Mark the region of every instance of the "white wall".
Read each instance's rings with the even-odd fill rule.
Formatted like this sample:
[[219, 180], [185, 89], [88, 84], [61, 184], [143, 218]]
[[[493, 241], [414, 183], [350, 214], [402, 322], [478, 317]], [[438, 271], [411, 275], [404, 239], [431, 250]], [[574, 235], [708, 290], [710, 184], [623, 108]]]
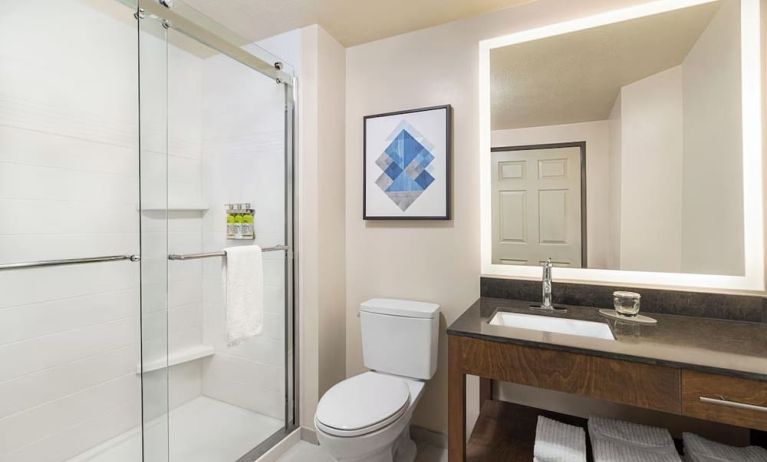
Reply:
[[608, 252], [608, 259], [607, 268], [615, 269], [619, 269], [621, 264], [620, 254], [621, 244], [621, 238], [620, 234], [621, 228], [621, 151], [622, 139], [621, 134], [622, 128], [621, 111], [622, 113], [621, 100], [621, 95], [619, 93], [611, 110], [608, 121], [609, 131], [609, 174], [610, 178], [609, 201], [609, 217], [611, 238], [610, 243], [610, 248]]
[[345, 358], [346, 348], [345, 311], [345, 184], [344, 180], [345, 146], [345, 121], [344, 114], [346, 79], [346, 51], [336, 40], [321, 27], [317, 27], [318, 79], [318, 105], [322, 112], [318, 133], [318, 163], [319, 193], [316, 198], [319, 211], [319, 240], [320, 284], [319, 299], [322, 315], [319, 319], [319, 377], [318, 390], [321, 395], [335, 384], [345, 378], [346, 369]]
[[[129, 9], [112, 0], [74, 1], [51, 0], [18, 3], [0, 13], [0, 247], [2, 263], [91, 256], [138, 253], [138, 168], [136, 46], [135, 22]], [[140, 391], [136, 368], [138, 357], [139, 266], [129, 262], [0, 272], [0, 459], [18, 461], [63, 460], [140, 423]]]
[[313, 430], [313, 419], [318, 400], [327, 389], [345, 377], [345, 279], [346, 275], [344, 234], [345, 228], [344, 140], [345, 62], [345, 49], [321, 27], [315, 25], [301, 29], [301, 71], [299, 77], [300, 103], [298, 171], [299, 221], [298, 265], [299, 273], [300, 424]]
[[726, 0], [687, 56], [682, 65], [684, 100], [684, 129], [682, 271], [698, 273], [741, 275], [744, 273], [742, 158], [740, 30], [740, 14], [739, 1]]
[[[630, 0], [587, 0], [576, 2], [561, 0], [542, 0], [526, 5], [353, 47], [347, 50], [346, 154], [346, 232], [347, 376], [364, 370], [361, 358], [359, 324], [356, 315], [360, 301], [377, 296], [389, 296], [434, 301], [441, 304], [445, 324], [452, 321], [479, 297], [480, 252], [479, 233], [479, 163], [477, 153], [479, 139], [477, 118], [478, 98], [478, 41], [484, 39], [638, 3]], [[366, 222], [361, 219], [362, 192], [362, 117], [369, 114], [441, 104], [450, 103], [454, 108], [454, 137], [453, 220], [446, 222]], [[446, 339], [443, 334], [440, 338], [440, 361], [437, 375], [430, 381], [414, 418], [414, 424], [445, 432], [447, 423]], [[477, 403], [469, 399], [470, 412], [476, 412]], [[477, 384], [470, 381], [470, 394]]]
[[681, 272], [682, 224], [682, 160], [683, 146], [682, 123], [682, 74], [681, 67], [677, 66], [623, 87], [621, 91], [621, 157], [620, 161], [621, 215], [621, 269], [672, 272]]
[[609, 151], [609, 124], [606, 120], [593, 122], [527, 128], [500, 130], [493, 131], [491, 137], [491, 147], [586, 141], [586, 158], [587, 238], [587, 268], [610, 268], [608, 259], [613, 237], [610, 228], [609, 202], [610, 198]]

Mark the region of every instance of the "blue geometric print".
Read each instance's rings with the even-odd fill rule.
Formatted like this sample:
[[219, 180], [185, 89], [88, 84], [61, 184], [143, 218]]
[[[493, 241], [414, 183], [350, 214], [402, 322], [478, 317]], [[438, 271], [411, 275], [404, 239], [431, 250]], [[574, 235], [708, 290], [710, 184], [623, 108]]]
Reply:
[[434, 179], [428, 172], [424, 171], [415, 179], [415, 182], [419, 184], [421, 186], [423, 190], [426, 190], [430, 184], [434, 181]]
[[430, 143], [423, 138], [421, 143], [410, 131], [417, 133], [409, 124], [403, 123], [394, 131], [395, 135], [380, 157], [376, 160], [376, 164], [383, 170], [383, 174], [376, 180], [376, 184], [381, 188], [388, 197], [404, 212], [436, 179], [426, 170], [435, 158], [425, 145]]

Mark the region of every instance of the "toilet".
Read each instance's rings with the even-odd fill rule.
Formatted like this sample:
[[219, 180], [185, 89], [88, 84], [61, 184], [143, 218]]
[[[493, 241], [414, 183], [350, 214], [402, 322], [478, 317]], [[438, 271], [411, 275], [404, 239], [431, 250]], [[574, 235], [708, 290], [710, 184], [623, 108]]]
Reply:
[[323, 395], [318, 404], [314, 420], [320, 446], [339, 462], [363, 461], [372, 462], [414, 462], [417, 448], [410, 437], [410, 420], [422, 393], [426, 381], [432, 378], [436, 370], [439, 327], [439, 305], [414, 301], [378, 298], [361, 303], [360, 312], [361, 333], [364, 364], [369, 371], [347, 379], [335, 385]]

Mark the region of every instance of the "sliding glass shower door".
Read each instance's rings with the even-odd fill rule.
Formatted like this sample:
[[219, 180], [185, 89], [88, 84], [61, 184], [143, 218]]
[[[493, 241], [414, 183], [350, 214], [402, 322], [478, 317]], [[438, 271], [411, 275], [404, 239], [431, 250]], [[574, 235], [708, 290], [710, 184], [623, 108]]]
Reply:
[[[292, 82], [285, 72], [280, 79], [262, 73], [264, 51], [252, 46], [233, 48], [198, 23], [191, 23], [172, 11], [153, 3], [144, 5], [139, 21], [141, 136], [142, 362], [145, 461], [223, 462], [252, 459], [293, 427], [292, 350]], [[241, 275], [227, 266], [227, 249], [260, 246], [262, 264], [254, 271]], [[259, 289], [254, 303], [238, 308], [230, 279]], [[247, 315], [246, 335], [241, 335], [243, 309]]]
[[[260, 49], [235, 45], [153, 1], [138, 6], [136, 0], [0, 0], [0, 447], [2, 462], [230, 462], [252, 460], [294, 427], [293, 344], [292, 76]], [[253, 315], [245, 335], [234, 338], [237, 316], [226, 283], [234, 278], [256, 290], [239, 310]], [[227, 265], [226, 249], [259, 245], [263, 262], [250, 271], [233, 273]]]
[[132, 439], [139, 444], [124, 446], [126, 459], [100, 459], [112, 462], [140, 460], [141, 399], [139, 305], [138, 133], [135, 8], [109, 0], [0, 0], [0, 460], [9, 462], [72, 461], [97, 460], [106, 446]]

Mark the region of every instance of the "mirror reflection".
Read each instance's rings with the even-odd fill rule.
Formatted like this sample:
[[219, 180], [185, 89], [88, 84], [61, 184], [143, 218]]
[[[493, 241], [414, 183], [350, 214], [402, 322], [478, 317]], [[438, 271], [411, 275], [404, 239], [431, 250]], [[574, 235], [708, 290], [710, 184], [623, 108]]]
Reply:
[[491, 50], [492, 152], [492, 263], [535, 266], [550, 257], [556, 266], [647, 271], [744, 275], [740, 28], [740, 6], [737, 0], [722, 0], [683, 9]]

